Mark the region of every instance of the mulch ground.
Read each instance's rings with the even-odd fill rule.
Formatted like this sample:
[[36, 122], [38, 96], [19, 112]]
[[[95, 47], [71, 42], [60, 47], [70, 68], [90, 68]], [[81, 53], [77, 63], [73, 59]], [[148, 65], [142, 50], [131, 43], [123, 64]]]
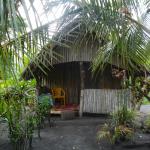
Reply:
[[[63, 121], [59, 119], [61, 118], [55, 118], [54, 121], [55, 119], [54, 127], [49, 128], [48, 123], [47, 123], [44, 129], [41, 130], [41, 139], [39, 139], [36, 131], [33, 140], [33, 150], [110, 150], [112, 149], [117, 150], [121, 150], [119, 149], [125, 150], [129, 148], [123, 148], [119, 146], [115, 147], [111, 147], [109, 144], [103, 143], [98, 143], [97, 140], [96, 134], [99, 128], [105, 123], [106, 119], [99, 117], [94, 118], [92, 117], [85, 117], [81, 119], [78, 118], [73, 120]], [[9, 143], [7, 137], [5, 141], [5, 139], [0, 137], [0, 150], [11, 150], [11, 146]], [[129, 149], [136, 150], [149, 150], [150, 148], [150, 147], [142, 145], [141, 146], [139, 145], [140, 146], [134, 148], [132, 147]]]

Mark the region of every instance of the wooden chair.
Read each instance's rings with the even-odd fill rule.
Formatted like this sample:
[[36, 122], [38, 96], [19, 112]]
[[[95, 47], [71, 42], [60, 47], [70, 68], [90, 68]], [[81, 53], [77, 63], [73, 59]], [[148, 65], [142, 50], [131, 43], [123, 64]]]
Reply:
[[63, 101], [63, 104], [66, 105], [65, 96], [65, 91], [61, 88], [53, 88], [51, 89], [53, 98], [55, 100]]

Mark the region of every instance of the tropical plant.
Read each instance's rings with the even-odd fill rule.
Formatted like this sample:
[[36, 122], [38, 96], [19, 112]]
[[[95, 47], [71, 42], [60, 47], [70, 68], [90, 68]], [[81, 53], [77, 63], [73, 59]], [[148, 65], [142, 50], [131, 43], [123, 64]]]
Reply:
[[124, 106], [121, 109], [114, 113], [113, 112], [111, 123], [107, 124], [103, 124], [105, 125], [98, 131], [98, 140], [107, 139], [113, 144], [124, 141], [129, 140], [133, 137], [135, 130], [135, 122], [134, 124], [135, 117], [135, 113], [133, 111], [129, 110]]
[[[84, 41], [89, 47], [90, 43], [90, 37], [88, 41], [87, 36], [91, 35], [93, 40], [97, 40], [97, 49], [98, 51], [93, 59], [92, 67], [94, 72], [104, 69], [107, 63], [117, 66], [120, 68], [124, 68], [130, 72], [138, 71], [143, 69], [148, 70], [150, 69], [149, 57], [150, 55], [149, 47], [149, 43], [150, 39], [149, 40], [150, 31], [145, 24], [145, 20], [148, 21], [147, 17], [149, 13], [148, 8], [146, 12], [140, 13], [143, 5], [145, 9], [149, 5], [149, 1], [141, 1], [129, 0], [127, 1], [121, 0], [64, 0], [57, 0], [53, 2], [55, 3], [50, 3], [46, 6], [62, 3], [66, 9], [66, 12], [65, 12], [59, 27], [60, 31], [63, 31], [68, 25], [72, 25], [72, 28], [67, 27], [67, 32], [61, 32], [59, 38], [59, 42], [62, 36], [62, 42], [67, 41], [71, 43], [72, 37], [76, 39], [81, 39], [75, 41], [72, 45], [76, 46], [77, 48], [81, 46]], [[65, 39], [65, 35], [70, 36], [70, 38]], [[93, 45], [90, 46], [93, 48]]]
[[[0, 8], [1, 6], [0, 13], [0, 71], [5, 79], [7, 79], [6, 76], [13, 76], [14, 77], [20, 68], [26, 67], [26, 64], [25, 59], [29, 59], [31, 61], [36, 65], [40, 67], [41, 62], [44, 66], [44, 64], [41, 59], [37, 58], [35, 58], [39, 52], [50, 39], [51, 30], [48, 25], [43, 25], [41, 20], [43, 20], [38, 16], [41, 15], [37, 10], [39, 5], [35, 6], [35, 1], [29, 0], [30, 1], [22, 0], [2, 0], [0, 3]], [[43, 10], [44, 12], [45, 5], [45, 1], [39, 0], [38, 1], [39, 4]], [[47, 13], [42, 12], [45, 16], [45, 20], [47, 17]], [[50, 19], [46, 19], [48, 20], [44, 22], [49, 22], [49, 24], [51, 24]], [[46, 47], [42, 50], [46, 52], [48, 52], [44, 49], [51, 49]], [[52, 53], [48, 53], [50, 58]], [[47, 63], [51, 64], [51, 62], [47, 60]], [[33, 22], [35, 22], [35, 24], [33, 27]], [[34, 31], [34, 28], [38, 28], [36, 29]], [[32, 15], [29, 14], [31, 13]]]
[[42, 94], [38, 96], [38, 103], [36, 111], [37, 115], [38, 132], [38, 134], [39, 138], [40, 136], [40, 131], [41, 127], [44, 127], [44, 120], [47, 116], [49, 123], [50, 126], [50, 110], [52, 107], [52, 105], [51, 100], [52, 100], [50, 95], [46, 93], [47, 94], [42, 93]]
[[116, 125], [124, 125], [130, 127], [134, 127], [134, 123], [135, 113], [136, 115], [135, 111], [128, 109], [127, 110], [127, 106], [124, 106], [116, 112], [113, 113], [113, 115], [112, 120], [113, 118], [112, 122]]
[[144, 127], [143, 131], [147, 133], [150, 133], [150, 117], [147, 117], [144, 122], [143, 128]]
[[[65, 9], [65, 15], [60, 19], [62, 20], [59, 26], [58, 31], [63, 30], [63, 28], [69, 24], [72, 24], [78, 20], [78, 22], [67, 33], [61, 32], [61, 34], [57, 40], [56, 39], [57, 43], [63, 41], [66, 34], [74, 38], [77, 34], [82, 37], [76, 37], [76, 39], [82, 39], [77, 42], [71, 44], [77, 47], [81, 45], [83, 41], [90, 42], [86, 39], [86, 35], [91, 34], [93, 39], [97, 40], [99, 44], [97, 49], [98, 51], [93, 60], [93, 71], [97, 72], [96, 71], [105, 67], [106, 64], [109, 63], [113, 64], [119, 67], [122, 67], [130, 71], [142, 69], [149, 69], [149, 36], [150, 32], [149, 28], [145, 25], [148, 20], [149, 9], [148, 9], [150, 2], [149, 0], [140, 1], [130, 0], [126, 1], [122, 0], [79, 0], [61, 0], [49, 1], [45, 0], [43, 1], [39, 0], [41, 3], [41, 7], [45, 8], [46, 15], [55, 5], [61, 4]], [[37, 54], [44, 45], [49, 42], [50, 38], [49, 31], [47, 25], [43, 26], [36, 8], [33, 1], [29, 0], [30, 8], [34, 13], [34, 17], [36, 24], [37, 30], [33, 30], [33, 28], [26, 1], [24, 0], [2, 0], [1, 4], [0, 17], [0, 24], [1, 28], [0, 33], [0, 48], [1, 52], [0, 54], [1, 60], [0, 64], [2, 72], [5, 70], [10, 70], [8, 71], [14, 74], [13, 69], [16, 69], [16, 64], [23, 66], [24, 62], [24, 56], [29, 58], [34, 64], [40, 66], [42, 63], [45, 67], [45, 63], [41, 59], [42, 57], [34, 59]], [[22, 19], [22, 15], [20, 11], [20, 7], [24, 10], [25, 14], [25, 19], [27, 23], [24, 23], [24, 19]], [[55, 55], [45, 50], [45, 52], [39, 54], [45, 57], [45, 53], [51, 57]], [[31, 32], [27, 33], [26, 24], [31, 30]], [[145, 13], [141, 13], [141, 9], [146, 8]], [[82, 26], [83, 32], [76, 29]], [[49, 63], [51, 66], [51, 62], [47, 60], [46, 63]], [[50, 49], [50, 47], [46, 47], [43, 49]], [[20, 24], [22, 27], [20, 30]], [[68, 38], [67, 41], [72, 38]], [[52, 40], [55, 41], [54, 37]], [[76, 32], [80, 32], [79, 34]]]
[[134, 109], [139, 109], [144, 100], [150, 101], [149, 91], [150, 89], [150, 78], [148, 77], [131, 77], [128, 79], [126, 79], [126, 88], [132, 89], [131, 90], [133, 97], [132, 101], [131, 102]]
[[15, 150], [19, 150], [23, 149], [24, 150], [29, 148], [29, 144], [31, 146], [33, 132], [36, 125], [36, 116], [37, 118], [36, 111], [36, 107], [32, 107], [32, 109], [29, 105], [31, 102], [36, 104], [35, 85], [36, 82], [34, 81], [22, 81], [14, 85], [12, 85], [0, 91], [0, 117], [5, 118], [6, 118], [7, 122], [8, 122], [10, 139], [12, 144], [13, 144]]
[[[77, 47], [81, 45], [83, 41], [89, 42], [85, 36], [91, 34], [92, 38], [97, 40], [99, 44], [97, 48], [98, 51], [93, 60], [93, 71], [97, 71], [104, 68], [107, 63], [110, 63], [115, 65], [126, 69], [130, 71], [144, 69], [149, 69], [149, 38], [150, 31], [146, 25], [145, 25], [148, 20], [149, 9], [148, 8], [150, 1], [148, 0], [140, 1], [130, 0], [126, 1], [122, 0], [79, 0], [61, 0], [49, 1], [45, 0], [43, 1], [39, 0], [41, 3], [41, 7], [45, 8], [46, 15], [55, 5], [61, 4], [64, 8], [64, 16], [60, 19], [62, 20], [58, 28], [58, 32], [60, 33], [59, 39], [56, 40], [57, 44], [67, 40], [68, 41], [72, 38], [64, 39], [65, 35], [69, 35], [71, 37], [76, 37], [76, 39], [82, 39], [75, 42], [71, 44]], [[46, 56], [45, 53], [51, 57], [55, 54], [48, 52], [52, 50], [49, 46], [44, 47], [45, 52], [39, 54], [43, 56], [34, 59], [37, 54], [43, 46], [49, 42], [50, 38], [48, 25], [43, 26], [36, 8], [33, 1], [29, 0], [30, 8], [34, 13], [34, 17], [36, 24], [37, 30], [33, 30], [33, 28], [26, 1], [24, 0], [2, 0], [1, 4], [0, 19], [0, 24], [1, 28], [0, 35], [0, 47], [1, 51], [0, 55], [1, 59], [1, 70], [7, 70], [14, 74], [14, 69], [16, 69], [16, 64], [23, 66], [24, 62], [24, 56], [29, 58], [34, 64], [40, 66], [41, 63], [45, 66], [45, 62], [43, 62], [41, 58]], [[69, 24], [72, 24], [75, 23], [73, 27], [67, 33], [59, 32], [61, 30]], [[25, 25], [20, 10], [20, 8], [24, 9], [26, 21]], [[28, 34], [27, 32], [26, 23], [32, 31]], [[141, 6], [146, 9], [145, 13], [141, 13]], [[46, 60], [47, 64], [51, 65], [51, 61]], [[81, 25], [83, 30], [77, 30]], [[55, 38], [51, 39], [54, 43]], [[20, 30], [20, 23], [22, 27]], [[77, 38], [76, 35], [80, 35]], [[42, 67], [39, 68], [42, 70]]]

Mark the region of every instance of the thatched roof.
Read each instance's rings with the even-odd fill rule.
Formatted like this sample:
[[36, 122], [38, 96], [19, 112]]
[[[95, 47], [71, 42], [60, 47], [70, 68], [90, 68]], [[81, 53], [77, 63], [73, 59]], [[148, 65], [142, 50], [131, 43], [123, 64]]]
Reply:
[[[105, 43], [105, 40], [101, 38], [97, 39], [93, 38], [95, 33], [91, 32], [87, 32], [87, 28], [83, 23], [81, 24], [80, 18], [75, 18], [74, 20], [69, 22], [68, 24], [64, 24], [58, 31], [51, 39], [51, 41], [46, 44], [34, 60], [32, 60], [25, 70], [23, 72], [21, 76], [26, 79], [29, 79], [38, 74], [38, 75], [45, 74], [47, 73], [49, 69], [51, 69], [53, 65], [57, 64], [62, 63], [77, 61], [92, 61], [92, 59], [96, 53], [99, 47]], [[120, 64], [118, 67], [118, 61], [117, 63], [115, 59], [113, 64], [110, 65], [116, 66], [119, 68], [127, 69], [122, 65]], [[85, 40], [83, 42], [82, 38], [83, 39]], [[47, 24], [46, 27], [48, 26]]]
[[[35, 73], [36, 72], [41, 72], [41, 71], [46, 73], [48, 69], [49, 69], [55, 64], [67, 62], [78, 61], [91, 61], [91, 60], [94, 55], [96, 51], [95, 45], [96, 46], [101, 45], [104, 40], [101, 40], [93, 39], [93, 34], [95, 33], [88, 33], [86, 32], [86, 28], [83, 24], [81, 25], [80, 19], [76, 18], [74, 21], [62, 27], [58, 30], [57, 34], [54, 35], [49, 43], [44, 46], [43, 48], [34, 60], [33, 59], [24, 71], [23, 70], [22, 77], [25, 78], [31, 78]], [[87, 41], [82, 41], [83, 37], [87, 36]], [[90, 47], [91, 51], [88, 55], [87, 47]], [[84, 50], [80, 51], [81, 48], [86, 47]]]

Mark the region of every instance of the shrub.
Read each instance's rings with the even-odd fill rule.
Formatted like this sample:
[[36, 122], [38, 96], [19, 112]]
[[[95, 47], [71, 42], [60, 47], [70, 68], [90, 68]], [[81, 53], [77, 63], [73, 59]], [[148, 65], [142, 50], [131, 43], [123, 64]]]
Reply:
[[[37, 120], [39, 129], [40, 131], [40, 126], [41, 128], [43, 121], [44, 123], [44, 119], [48, 114], [48, 117], [49, 117], [50, 108], [53, 106], [50, 104], [50, 95], [48, 94], [44, 95], [46, 94], [43, 94], [38, 97], [38, 101], [37, 112], [36, 110], [37, 114]], [[50, 124], [50, 119], [49, 121]], [[40, 138], [40, 133], [39, 136]], [[49, 118], [47, 118], [49, 119], [51, 118]]]
[[134, 113], [136, 112], [129, 109], [128, 110], [126, 106], [123, 106], [123, 107], [112, 115], [112, 121], [116, 127], [116, 125], [120, 126], [118, 125], [123, 125], [129, 127], [133, 127], [136, 113]]
[[15, 150], [19, 150], [24, 149], [24, 150], [28, 149], [28, 145], [31, 145], [32, 138], [34, 127], [36, 124], [36, 116], [35, 109], [36, 111], [36, 106], [31, 108], [29, 105], [29, 103], [34, 103], [36, 102], [35, 83], [37, 82], [33, 81], [21, 81], [14, 85], [12, 85], [4, 89], [1, 89], [0, 94], [0, 117], [6, 118], [8, 122], [9, 128], [9, 133], [11, 142], [14, 146], [14, 148]]
[[135, 112], [132, 111], [127, 109], [126, 106], [123, 106], [121, 109], [114, 113], [113, 112], [111, 123], [107, 124], [104, 125], [100, 131], [98, 131], [98, 139], [100, 140], [104, 139], [108, 139], [112, 144], [123, 141], [131, 139], [134, 133], [135, 129], [134, 120], [135, 116]]
[[144, 127], [143, 131], [147, 133], [150, 133], [150, 117], [146, 118], [146, 120], [144, 122], [143, 128]]

